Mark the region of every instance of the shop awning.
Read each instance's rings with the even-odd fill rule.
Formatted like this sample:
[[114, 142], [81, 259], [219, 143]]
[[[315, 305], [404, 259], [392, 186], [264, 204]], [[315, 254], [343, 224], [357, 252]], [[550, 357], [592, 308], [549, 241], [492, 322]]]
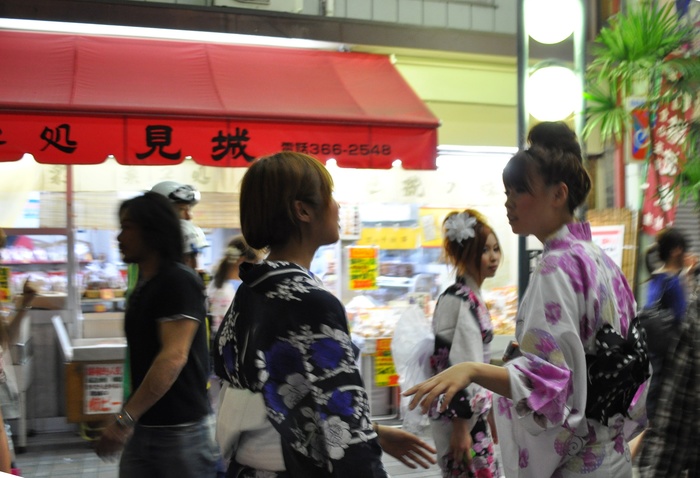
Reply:
[[0, 31], [0, 161], [13, 161], [30, 152], [38, 162], [50, 164], [99, 164], [111, 155], [121, 164], [171, 165], [190, 157], [199, 164], [213, 166], [246, 166], [255, 157], [284, 149], [309, 153], [321, 159], [335, 158], [339, 166], [355, 168], [389, 168], [394, 160], [401, 159], [406, 169], [435, 169], [438, 122], [385, 56], [357, 53], [134, 38], [11, 31]]

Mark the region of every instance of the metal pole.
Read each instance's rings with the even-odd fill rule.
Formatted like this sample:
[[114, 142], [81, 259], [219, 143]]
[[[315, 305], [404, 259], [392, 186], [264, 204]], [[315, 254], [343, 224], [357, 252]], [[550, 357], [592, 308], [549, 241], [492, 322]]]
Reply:
[[[528, 125], [528, 112], [526, 102], [526, 86], [529, 63], [529, 41], [525, 23], [525, 9], [524, 5], [526, 0], [517, 0], [517, 58], [518, 92], [517, 114], [518, 118], [518, 147], [523, 150], [526, 146], [526, 140]], [[529, 282], [530, 266], [530, 260], [526, 245], [526, 236], [518, 236], [518, 291], [519, 299], [523, 299], [522, 298]]]
[[79, 306], [79, 300], [78, 285], [76, 282], [78, 267], [75, 254], [75, 239], [74, 216], [73, 205], [74, 207], [73, 188], [73, 176], [72, 165], [66, 165], [66, 224], [67, 246], [67, 302], [68, 318], [70, 325], [70, 329], [74, 338], [80, 338], [81, 331], [77, 330]]
[[[575, 30], [573, 36], [573, 46], [574, 70], [580, 82], [581, 91], [583, 92], [585, 87], [586, 57], [586, 43], [585, 39], [586, 31], [586, 9], [584, 0], [579, 0], [578, 4], [579, 8], [580, 21]], [[575, 115], [575, 131], [580, 141], [585, 122], [585, 99], [582, 93]]]
[[[578, 4], [579, 10], [580, 20], [574, 31], [573, 38], [573, 46], [574, 70], [579, 81], [581, 91], [580, 100], [574, 115], [575, 127], [575, 132], [581, 145], [583, 165], [588, 171], [588, 163], [586, 149], [586, 145], [582, 138], [583, 129], [585, 125], [585, 116], [586, 102], [583, 93], [585, 89], [586, 61], [586, 32], [587, 32], [586, 9], [585, 0], [579, 0]], [[586, 221], [588, 207], [586, 202], [583, 203], [577, 212], [577, 216], [580, 221]]]

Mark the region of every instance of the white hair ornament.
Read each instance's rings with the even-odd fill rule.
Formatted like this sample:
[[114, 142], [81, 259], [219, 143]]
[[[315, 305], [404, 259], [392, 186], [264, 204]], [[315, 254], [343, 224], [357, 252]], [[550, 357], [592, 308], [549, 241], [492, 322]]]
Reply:
[[225, 253], [227, 262], [232, 263], [234, 263], [238, 261], [242, 254], [242, 252], [237, 247], [233, 246], [228, 246]]
[[445, 230], [447, 238], [451, 241], [460, 243], [471, 238], [475, 237], [475, 226], [477, 222], [477, 219], [466, 212], [462, 212], [449, 217], [445, 222]]

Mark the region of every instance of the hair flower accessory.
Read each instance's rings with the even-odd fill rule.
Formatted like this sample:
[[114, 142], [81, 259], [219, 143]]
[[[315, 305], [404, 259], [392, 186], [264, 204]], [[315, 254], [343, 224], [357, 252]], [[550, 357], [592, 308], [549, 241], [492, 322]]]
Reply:
[[445, 222], [445, 229], [447, 238], [451, 241], [461, 243], [467, 239], [475, 237], [475, 226], [477, 222], [477, 219], [466, 212], [462, 212], [449, 217]]
[[237, 247], [233, 246], [228, 246], [225, 253], [227, 261], [230, 263], [234, 263], [238, 261], [242, 254], [242, 252]]

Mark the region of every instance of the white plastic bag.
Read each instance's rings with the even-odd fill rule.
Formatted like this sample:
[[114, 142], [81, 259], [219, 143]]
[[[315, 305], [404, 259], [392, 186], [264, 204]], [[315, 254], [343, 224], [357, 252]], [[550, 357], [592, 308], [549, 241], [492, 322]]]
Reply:
[[[431, 375], [430, 358], [434, 351], [434, 335], [429, 321], [418, 306], [412, 305], [403, 312], [396, 326], [392, 340], [392, 355], [396, 370], [399, 375], [399, 384], [402, 390], [406, 390], [428, 379]], [[427, 416], [420, 413], [420, 409], [408, 410], [410, 398], [401, 396], [401, 415], [403, 419], [403, 429], [415, 434], [420, 434], [429, 423]]]

